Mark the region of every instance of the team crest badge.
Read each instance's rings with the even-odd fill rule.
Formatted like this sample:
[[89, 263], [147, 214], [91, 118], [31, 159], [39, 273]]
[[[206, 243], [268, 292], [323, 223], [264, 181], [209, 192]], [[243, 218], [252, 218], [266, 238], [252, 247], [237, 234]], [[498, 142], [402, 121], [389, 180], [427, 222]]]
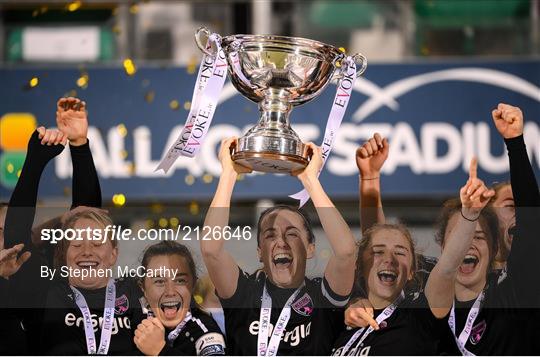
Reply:
[[306, 293], [304, 295], [295, 302], [292, 305], [293, 310], [299, 314], [305, 316], [311, 316], [313, 312], [314, 306], [313, 302], [310, 296]]
[[129, 301], [126, 295], [124, 293], [123, 295], [117, 298], [116, 297], [115, 306], [115, 312], [114, 310], [115, 315], [121, 315], [125, 313], [129, 308]]
[[484, 319], [482, 321], [473, 327], [471, 331], [471, 335], [469, 339], [471, 343], [471, 344], [476, 345], [481, 339], [486, 329], [487, 325]]

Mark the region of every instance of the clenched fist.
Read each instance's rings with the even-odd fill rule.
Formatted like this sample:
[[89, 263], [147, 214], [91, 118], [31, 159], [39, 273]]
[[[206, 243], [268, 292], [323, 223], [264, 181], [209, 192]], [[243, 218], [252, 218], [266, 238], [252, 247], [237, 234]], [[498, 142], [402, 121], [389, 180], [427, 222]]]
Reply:
[[492, 116], [496, 127], [499, 132], [505, 139], [509, 139], [517, 137], [523, 134], [524, 121], [522, 112], [520, 108], [516, 107], [506, 104], [500, 103], [497, 108], [492, 111]]

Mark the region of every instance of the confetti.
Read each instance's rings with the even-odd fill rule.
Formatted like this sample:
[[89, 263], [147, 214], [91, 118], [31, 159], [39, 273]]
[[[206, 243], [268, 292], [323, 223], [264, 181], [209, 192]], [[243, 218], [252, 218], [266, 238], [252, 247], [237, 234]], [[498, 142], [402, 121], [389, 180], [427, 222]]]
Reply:
[[210, 174], [204, 174], [202, 178], [204, 183], [209, 184], [213, 181], [213, 176]]
[[168, 223], [168, 220], [167, 219], [162, 217], [162, 218], [159, 219], [158, 223], [161, 228], [163, 228], [167, 227]]
[[186, 184], [190, 186], [194, 184], [195, 180], [195, 177], [193, 175], [189, 174], [187, 175], [186, 175], [184, 180]]
[[8, 163], [6, 168], [8, 173], [10, 173], [10, 174], [14, 172], [14, 165], [12, 163]]
[[32, 77], [29, 82], [29, 86], [32, 88], [37, 86], [39, 84], [39, 80], [38, 77]]
[[185, 110], [189, 111], [191, 108], [191, 103], [190, 101], [186, 101], [183, 106]]
[[132, 60], [128, 58], [123, 61], [124, 68], [127, 75], [131, 76], [135, 74], [136, 72], [136, 68]]
[[80, 88], [85, 89], [88, 87], [89, 77], [87, 73], [83, 73], [77, 80], [76, 83]]
[[126, 199], [125, 195], [120, 193], [121, 194], [117, 194], [113, 195], [112, 200], [113, 204], [116, 206], [122, 206], [125, 204], [126, 200]]
[[155, 97], [155, 92], [153, 91], [149, 91], [145, 94], [144, 98], [145, 97], [146, 102], [151, 103], [152, 103]]
[[79, 9], [82, 5], [82, 1], [73, 1], [67, 5], [67, 9], [69, 12], [73, 12]]
[[169, 221], [170, 226], [176, 228], [179, 224], [179, 219], [176, 217], [171, 217]]
[[124, 137], [126, 136], [128, 132], [126, 126], [122, 123], [121, 123], [117, 125], [116, 128], [120, 136]]
[[179, 102], [176, 100], [172, 100], [169, 104], [170, 108], [173, 110], [178, 110], [179, 108]]
[[193, 201], [190, 203], [189, 210], [192, 215], [196, 215], [199, 214], [199, 204], [195, 201]]
[[129, 10], [131, 14], [137, 14], [139, 10], [139, 6], [137, 4], [133, 4], [133, 5], [129, 7], [131, 8]]

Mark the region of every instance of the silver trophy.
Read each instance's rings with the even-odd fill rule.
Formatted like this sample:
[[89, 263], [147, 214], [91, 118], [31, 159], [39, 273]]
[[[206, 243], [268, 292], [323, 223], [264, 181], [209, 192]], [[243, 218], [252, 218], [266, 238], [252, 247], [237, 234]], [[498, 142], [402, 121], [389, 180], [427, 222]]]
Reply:
[[[238, 144], [232, 156], [235, 163], [257, 171], [276, 173], [290, 173], [303, 169], [309, 163], [307, 150], [299, 137], [291, 127], [289, 117], [293, 107], [303, 104], [318, 96], [331, 81], [341, 78], [341, 73], [334, 73], [346, 56], [340, 49], [317, 41], [302, 38], [268, 35], [232, 35], [221, 38], [221, 46], [226, 56], [231, 80], [236, 89], [246, 97], [259, 105], [260, 117], [258, 123], [239, 139]], [[200, 50], [209, 55], [215, 55], [215, 49], [206, 45], [211, 32], [203, 27], [197, 30], [195, 40]], [[356, 75], [359, 76], [366, 70], [367, 64], [366, 58], [359, 53], [352, 57], [360, 64]]]

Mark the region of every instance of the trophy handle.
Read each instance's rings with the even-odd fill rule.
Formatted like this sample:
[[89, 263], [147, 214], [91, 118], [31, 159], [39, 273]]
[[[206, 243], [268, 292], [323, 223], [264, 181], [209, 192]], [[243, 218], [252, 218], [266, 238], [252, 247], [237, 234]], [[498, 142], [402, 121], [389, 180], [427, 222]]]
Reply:
[[353, 60], [357, 63], [357, 69], [359, 64], [360, 68], [360, 69], [357, 70], [356, 76], [357, 78], [361, 76], [365, 71], [367, 67], [367, 58], [363, 55], [359, 53], [356, 53], [356, 54], [352, 56]]
[[199, 49], [205, 54], [209, 56], [213, 56], [217, 51], [214, 44], [212, 42], [210, 45], [210, 51], [207, 47], [209, 38], [212, 33], [209, 29], [203, 26], [203, 27], [198, 28], [195, 34], [195, 41]]
[[[365, 56], [359, 53], [354, 54], [350, 57], [356, 62], [358, 69], [358, 65], [360, 67], [357, 71], [356, 76], [357, 78], [361, 76], [365, 71], [367, 67], [367, 60]], [[338, 73], [334, 74], [334, 75], [331, 80], [331, 81], [338, 80], [344, 77], [344, 75], [340, 70]], [[342, 61], [344, 57], [336, 59]]]

